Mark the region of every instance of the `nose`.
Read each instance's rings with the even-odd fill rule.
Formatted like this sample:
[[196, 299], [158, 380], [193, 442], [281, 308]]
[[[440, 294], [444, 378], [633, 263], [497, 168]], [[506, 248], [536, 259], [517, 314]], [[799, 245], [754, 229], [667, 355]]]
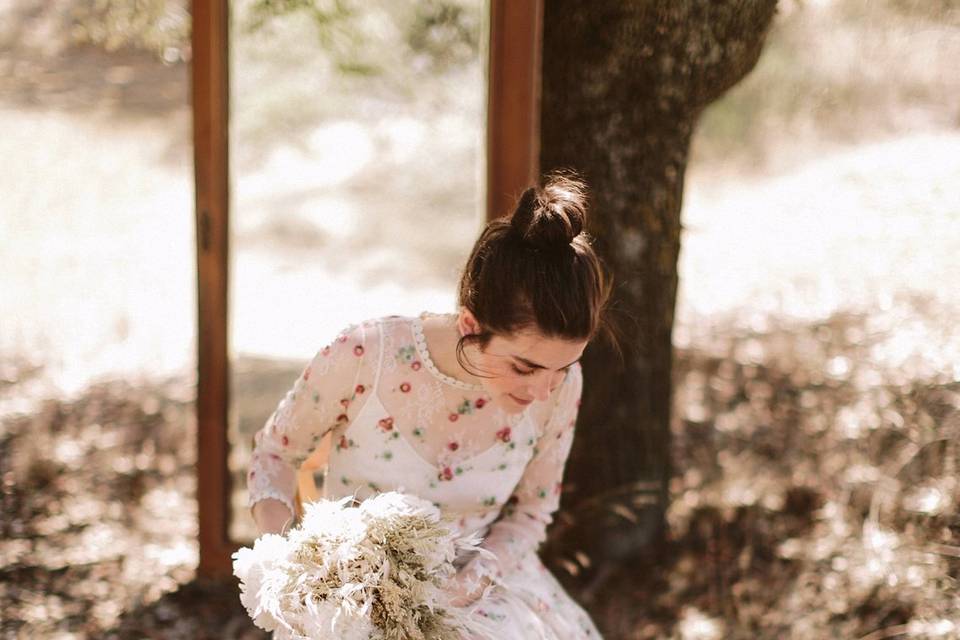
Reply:
[[555, 375], [551, 373], [542, 373], [542, 374], [536, 382], [531, 386], [531, 394], [537, 401], [544, 401], [548, 399], [554, 387]]

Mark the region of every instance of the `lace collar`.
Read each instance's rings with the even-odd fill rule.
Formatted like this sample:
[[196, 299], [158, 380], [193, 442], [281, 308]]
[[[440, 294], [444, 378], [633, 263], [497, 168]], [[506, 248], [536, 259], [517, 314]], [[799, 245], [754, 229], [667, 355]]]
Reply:
[[411, 319], [411, 325], [416, 349], [421, 360], [431, 374], [442, 381], [452, 386], [469, 391], [482, 391], [483, 387], [479, 384], [471, 384], [447, 375], [443, 373], [437, 368], [430, 355], [426, 344], [426, 340], [423, 331], [423, 320], [428, 316], [437, 316], [443, 314], [431, 314], [427, 312], [423, 312], [418, 316]]

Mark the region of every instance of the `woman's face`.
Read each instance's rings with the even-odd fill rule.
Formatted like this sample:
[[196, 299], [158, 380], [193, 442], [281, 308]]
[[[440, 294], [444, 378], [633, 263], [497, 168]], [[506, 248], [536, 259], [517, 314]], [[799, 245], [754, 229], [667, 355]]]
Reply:
[[535, 400], [546, 400], [554, 389], [562, 383], [570, 366], [579, 360], [587, 344], [587, 340], [575, 341], [546, 337], [534, 331], [527, 331], [505, 336], [495, 335], [483, 349], [468, 349], [469, 362], [482, 376], [481, 383], [494, 402], [508, 413], [519, 413]]

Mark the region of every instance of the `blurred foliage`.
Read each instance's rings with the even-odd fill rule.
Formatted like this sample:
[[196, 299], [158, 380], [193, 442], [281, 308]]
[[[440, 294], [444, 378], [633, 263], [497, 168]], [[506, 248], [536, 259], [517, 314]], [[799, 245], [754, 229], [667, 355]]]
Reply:
[[[235, 0], [232, 57], [233, 126], [238, 142], [238, 166], [259, 163], [266, 155], [262, 150], [284, 145], [303, 146], [305, 133], [326, 122], [353, 121], [374, 129], [381, 126], [387, 113], [396, 118], [410, 118], [436, 127], [454, 114], [479, 132], [483, 117], [483, 79], [480, 53], [485, 5], [484, 0], [432, 0], [399, 2], [386, 0]], [[458, 169], [470, 178], [475, 170], [469, 165]]]
[[954, 98], [960, 90], [960, 75], [952, 72], [954, 61], [960, 54], [960, 3], [956, 0], [843, 0], [824, 1], [780, 0], [777, 17], [757, 66], [746, 78], [703, 113], [693, 145], [694, 159], [736, 171], [774, 169], [830, 147], [882, 137], [904, 130], [956, 126], [960, 119]]
[[315, 28], [317, 40], [322, 50], [341, 73], [363, 75], [396, 75], [398, 66], [418, 72], [432, 73], [472, 63], [476, 58], [479, 47], [480, 21], [476, 3], [462, 0], [424, 0], [413, 2], [338, 0], [254, 0], [248, 5], [238, 1], [234, 5], [243, 31], [248, 35], [264, 30], [277, 34], [270, 28], [281, 26], [282, 20], [298, 14], [308, 16]]
[[427, 0], [416, 3], [412, 21], [407, 31], [407, 43], [414, 54], [428, 55], [427, 60], [435, 67], [441, 68], [450, 65], [462, 65], [471, 63], [478, 56], [480, 26], [478, 13], [462, 2], [452, 2], [448, 0]]
[[884, 4], [891, 10], [905, 17], [922, 19], [940, 22], [960, 23], [960, 0], [884, 0]]
[[72, 3], [69, 9], [70, 30], [72, 38], [75, 42], [92, 44], [111, 51], [127, 48], [151, 51], [166, 62], [173, 63], [187, 58], [182, 52], [189, 45], [190, 25], [189, 0], [95, 0], [91, 2]]
[[[396, 63], [427, 73], [472, 63], [478, 54], [481, 22], [476, 3], [465, 0], [425, 0], [398, 2], [383, 0], [235, 0], [231, 5], [233, 21], [247, 35], [263, 31], [281, 37], [283, 20], [300, 15], [309, 17], [315, 28], [315, 35], [321, 53], [329, 58], [341, 73], [368, 75], [386, 73]], [[73, 41], [98, 45], [109, 51], [130, 48], [152, 51], [168, 62], [176, 62], [189, 44], [190, 23], [189, 0], [96, 0], [72, 3], [68, 11]]]
[[[693, 146], [693, 161], [732, 171], [773, 170], [831, 147], [878, 138], [908, 129], [957, 126], [960, 116], [953, 98], [960, 90], [960, 75], [948, 71], [960, 53], [960, 0], [780, 0], [778, 16], [756, 70], [703, 113]], [[232, 0], [234, 70], [258, 74], [259, 92], [244, 98], [251, 113], [242, 115], [247, 130], [256, 130], [271, 122], [294, 128], [336, 116], [345, 94], [389, 95], [389, 99], [426, 101], [443, 93], [451, 74], [476, 66], [481, 52], [487, 3], [479, 0]], [[189, 0], [93, 0], [67, 3], [73, 39], [115, 50], [125, 47], [149, 50], [169, 62], [189, 58]], [[325, 105], [316, 100], [316, 85], [324, 87]], [[307, 73], [317, 80], [304, 84]]]
[[363, 30], [363, 17], [352, 2], [348, 0], [256, 0], [247, 7], [240, 3], [233, 3], [242, 32], [249, 34], [265, 31], [268, 35], [278, 35], [271, 29], [285, 17], [300, 14], [308, 16], [315, 26], [317, 41], [326, 55], [330, 57], [338, 70], [344, 73], [354, 73], [362, 76], [380, 72], [380, 63], [369, 56], [368, 34]]

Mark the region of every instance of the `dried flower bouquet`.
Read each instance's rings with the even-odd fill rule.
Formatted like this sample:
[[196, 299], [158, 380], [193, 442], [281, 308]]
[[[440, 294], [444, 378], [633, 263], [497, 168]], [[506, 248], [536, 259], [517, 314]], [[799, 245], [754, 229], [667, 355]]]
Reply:
[[461, 536], [430, 501], [399, 492], [384, 492], [373, 496], [352, 507], [353, 496], [307, 504], [302, 523], [283, 536], [270, 533], [260, 537], [251, 548], [243, 548], [234, 554], [234, 573], [240, 580], [241, 600], [257, 627], [273, 632], [277, 640], [321, 639], [372, 640], [458, 640], [463, 637], [484, 637], [486, 630], [466, 609], [452, 606], [448, 581], [457, 573], [453, 562], [459, 553], [490, 553], [479, 547], [478, 536]]

